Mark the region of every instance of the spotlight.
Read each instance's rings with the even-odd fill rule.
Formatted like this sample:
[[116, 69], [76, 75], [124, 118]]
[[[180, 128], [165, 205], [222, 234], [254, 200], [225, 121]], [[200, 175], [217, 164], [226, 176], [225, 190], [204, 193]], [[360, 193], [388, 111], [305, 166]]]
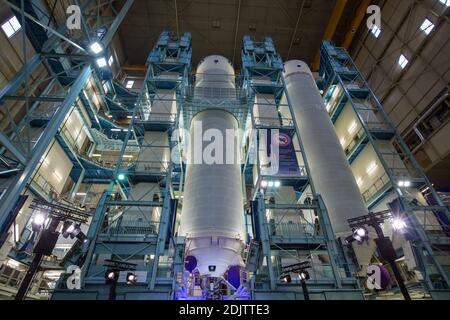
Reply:
[[128, 272], [126, 278], [127, 284], [133, 284], [137, 282], [137, 277], [134, 273], [130, 272]]
[[354, 239], [353, 235], [349, 235], [351, 236], [346, 237], [344, 241], [345, 243], [345, 244], [349, 245], [350, 244], [354, 241], [356, 240]]
[[119, 271], [111, 269], [108, 269], [105, 273], [105, 277], [106, 283], [112, 284], [110, 283], [116, 283], [118, 279], [119, 275]]
[[46, 215], [40, 212], [36, 213], [32, 220], [32, 230], [36, 232], [40, 231], [43, 227], [46, 221]]
[[121, 172], [118, 176], [118, 180], [122, 181], [125, 180], [125, 175], [122, 173]]
[[285, 284], [293, 282], [292, 281], [292, 279], [290, 275], [288, 274], [286, 275], [282, 275], [280, 278], [281, 282]]
[[404, 230], [407, 226], [406, 222], [400, 218], [396, 217], [392, 219], [392, 226], [394, 230], [400, 232]]
[[268, 187], [271, 188], [272, 188], [276, 185], [275, 184], [273, 181], [269, 181], [268, 183]]
[[64, 221], [63, 227], [62, 229], [62, 233], [63, 237], [67, 239], [73, 232], [75, 230], [75, 226], [73, 222], [66, 220], [68, 221]]
[[350, 244], [355, 241], [361, 243], [368, 239], [368, 234], [367, 230], [363, 227], [360, 227], [353, 229], [353, 234], [349, 236], [345, 239], [345, 242], [347, 245]]
[[90, 49], [94, 54], [98, 54], [102, 52], [103, 50], [103, 49], [102, 45], [98, 42], [95, 42], [90, 45]]
[[305, 281], [310, 279], [310, 277], [309, 273], [306, 270], [302, 271], [299, 275], [299, 277], [301, 281]]
[[76, 237], [82, 232], [81, 229], [81, 224], [74, 224], [71, 226], [72, 232], [70, 233], [74, 236], [71, 238]]
[[99, 58], [96, 61], [96, 62], [98, 66], [98, 67], [102, 68], [107, 66], [107, 62], [105, 58], [103, 57]]
[[37, 225], [43, 225], [46, 219], [45, 215], [41, 213], [38, 213], [34, 216], [33, 220], [33, 224], [34, 223]]
[[75, 230], [75, 226], [76, 225], [72, 224], [68, 227], [67, 232], [68, 234], [69, 232], [69, 234], [73, 232]]
[[281, 182], [279, 181], [275, 181], [274, 184], [275, 188], [279, 188], [281, 186]]
[[367, 240], [368, 236], [368, 234], [367, 230], [363, 227], [358, 227], [360, 228], [356, 228], [353, 233], [353, 238], [357, 241], [361, 243], [366, 240]]
[[72, 239], [76, 238], [80, 241], [82, 242], [86, 242], [87, 238], [85, 234], [82, 232], [80, 223], [77, 224], [73, 222], [69, 221], [65, 221], [63, 227], [62, 234], [64, 238], [68, 238], [69, 237]]
[[405, 180], [402, 180], [398, 181], [398, 187], [403, 187], [407, 188], [411, 187], [411, 181]]
[[268, 181], [266, 180], [261, 180], [260, 185], [262, 189], [267, 189], [268, 185]]

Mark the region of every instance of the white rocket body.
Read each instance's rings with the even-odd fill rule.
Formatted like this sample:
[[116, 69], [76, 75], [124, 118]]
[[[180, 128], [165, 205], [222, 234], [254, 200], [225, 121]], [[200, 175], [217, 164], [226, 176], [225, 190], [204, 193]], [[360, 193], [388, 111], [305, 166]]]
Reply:
[[304, 62], [297, 60], [285, 62], [285, 71], [283, 75], [286, 83], [286, 88], [292, 107], [293, 116], [304, 147], [306, 156], [311, 173], [311, 178], [316, 190], [322, 197], [326, 206], [334, 233], [339, 237], [349, 233], [348, 219], [366, 215], [368, 211], [355, 179], [335, 131], [309, 67]]
[[[241, 253], [245, 243], [245, 226], [243, 206], [243, 195], [241, 177], [241, 169], [238, 156], [238, 138], [229, 134], [238, 130], [239, 125], [234, 115], [223, 109], [209, 109], [200, 112], [193, 117], [190, 127], [189, 158], [186, 171], [185, 188], [179, 234], [187, 238], [185, 256], [194, 256], [197, 261], [197, 268], [202, 276], [219, 277], [223, 275], [230, 266], [243, 265]], [[230, 92], [234, 90], [234, 70], [228, 60], [221, 56], [209, 56], [202, 61], [197, 69], [195, 92], [195, 99], [212, 98], [223, 92]], [[199, 153], [210, 153], [207, 148], [213, 141], [201, 142], [199, 147], [199, 141], [194, 130], [196, 126], [201, 129], [203, 134], [210, 132], [220, 133], [224, 139], [220, 150], [215, 150], [223, 155], [221, 163], [207, 163]], [[234, 150], [226, 150], [226, 139], [233, 139], [234, 145]], [[231, 164], [225, 160], [230, 157], [234, 159]], [[227, 151], [234, 154], [227, 155]]]

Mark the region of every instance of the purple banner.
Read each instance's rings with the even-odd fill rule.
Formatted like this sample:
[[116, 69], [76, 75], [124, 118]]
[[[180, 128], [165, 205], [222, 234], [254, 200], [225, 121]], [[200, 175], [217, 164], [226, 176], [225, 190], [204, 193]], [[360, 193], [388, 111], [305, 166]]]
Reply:
[[[282, 176], [298, 176], [301, 174], [297, 160], [296, 153], [291, 134], [290, 130], [276, 129], [268, 129], [267, 138], [267, 143], [269, 152], [269, 156], [272, 161], [278, 161], [278, 171], [275, 175]], [[278, 158], [275, 154], [271, 156], [272, 148], [271, 143], [273, 139], [273, 143], [278, 143]]]

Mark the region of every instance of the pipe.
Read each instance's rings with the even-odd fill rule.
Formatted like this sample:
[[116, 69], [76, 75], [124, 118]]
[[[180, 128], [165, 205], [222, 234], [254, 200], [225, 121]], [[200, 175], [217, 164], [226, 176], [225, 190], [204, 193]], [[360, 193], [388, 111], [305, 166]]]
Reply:
[[177, 0], [174, 0], [175, 12], [176, 31], [177, 35], [177, 39], [179, 39], [180, 35], [179, 30], [179, 22], [178, 13]]
[[295, 38], [298, 28], [299, 23], [302, 15], [305, 3], [305, 0], [303, 0], [301, 4], [300, 11], [299, 11], [296, 23], [291, 39], [287, 55], [287, 59], [291, 58], [290, 57], [291, 52], [292, 48]]
[[362, 196], [335, 131], [311, 72], [306, 63], [298, 60], [293, 60], [285, 63], [285, 71], [283, 75], [286, 85], [286, 91], [289, 98], [297, 132], [302, 141], [311, 174], [311, 178], [317, 193], [321, 195], [328, 212], [334, 234], [338, 236], [343, 236], [349, 233], [348, 219], [366, 215], [368, 211]]
[[241, 4], [241, 0], [238, 0], [237, 18], [236, 19], [235, 29], [234, 42], [233, 53], [232, 62], [234, 66], [235, 60], [236, 49], [237, 43], [237, 39], [239, 28], [240, 16]]

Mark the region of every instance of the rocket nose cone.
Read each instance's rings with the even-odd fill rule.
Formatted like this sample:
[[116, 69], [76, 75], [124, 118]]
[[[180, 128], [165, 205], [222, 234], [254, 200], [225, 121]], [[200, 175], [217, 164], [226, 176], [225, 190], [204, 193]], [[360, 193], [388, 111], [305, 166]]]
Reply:
[[218, 70], [221, 70], [220, 74], [221, 73], [232, 75], [234, 75], [235, 74], [234, 69], [230, 61], [230, 60], [223, 56], [219, 55], [211, 55], [202, 59], [199, 64], [198, 64], [196, 73], [199, 74], [206, 73], [211, 70], [213, 70], [217, 73]]
[[304, 61], [298, 60], [292, 60], [285, 62], [283, 75], [284, 77], [288, 77], [293, 74], [296, 73], [303, 73], [310, 74], [312, 77], [312, 73], [309, 67]]

